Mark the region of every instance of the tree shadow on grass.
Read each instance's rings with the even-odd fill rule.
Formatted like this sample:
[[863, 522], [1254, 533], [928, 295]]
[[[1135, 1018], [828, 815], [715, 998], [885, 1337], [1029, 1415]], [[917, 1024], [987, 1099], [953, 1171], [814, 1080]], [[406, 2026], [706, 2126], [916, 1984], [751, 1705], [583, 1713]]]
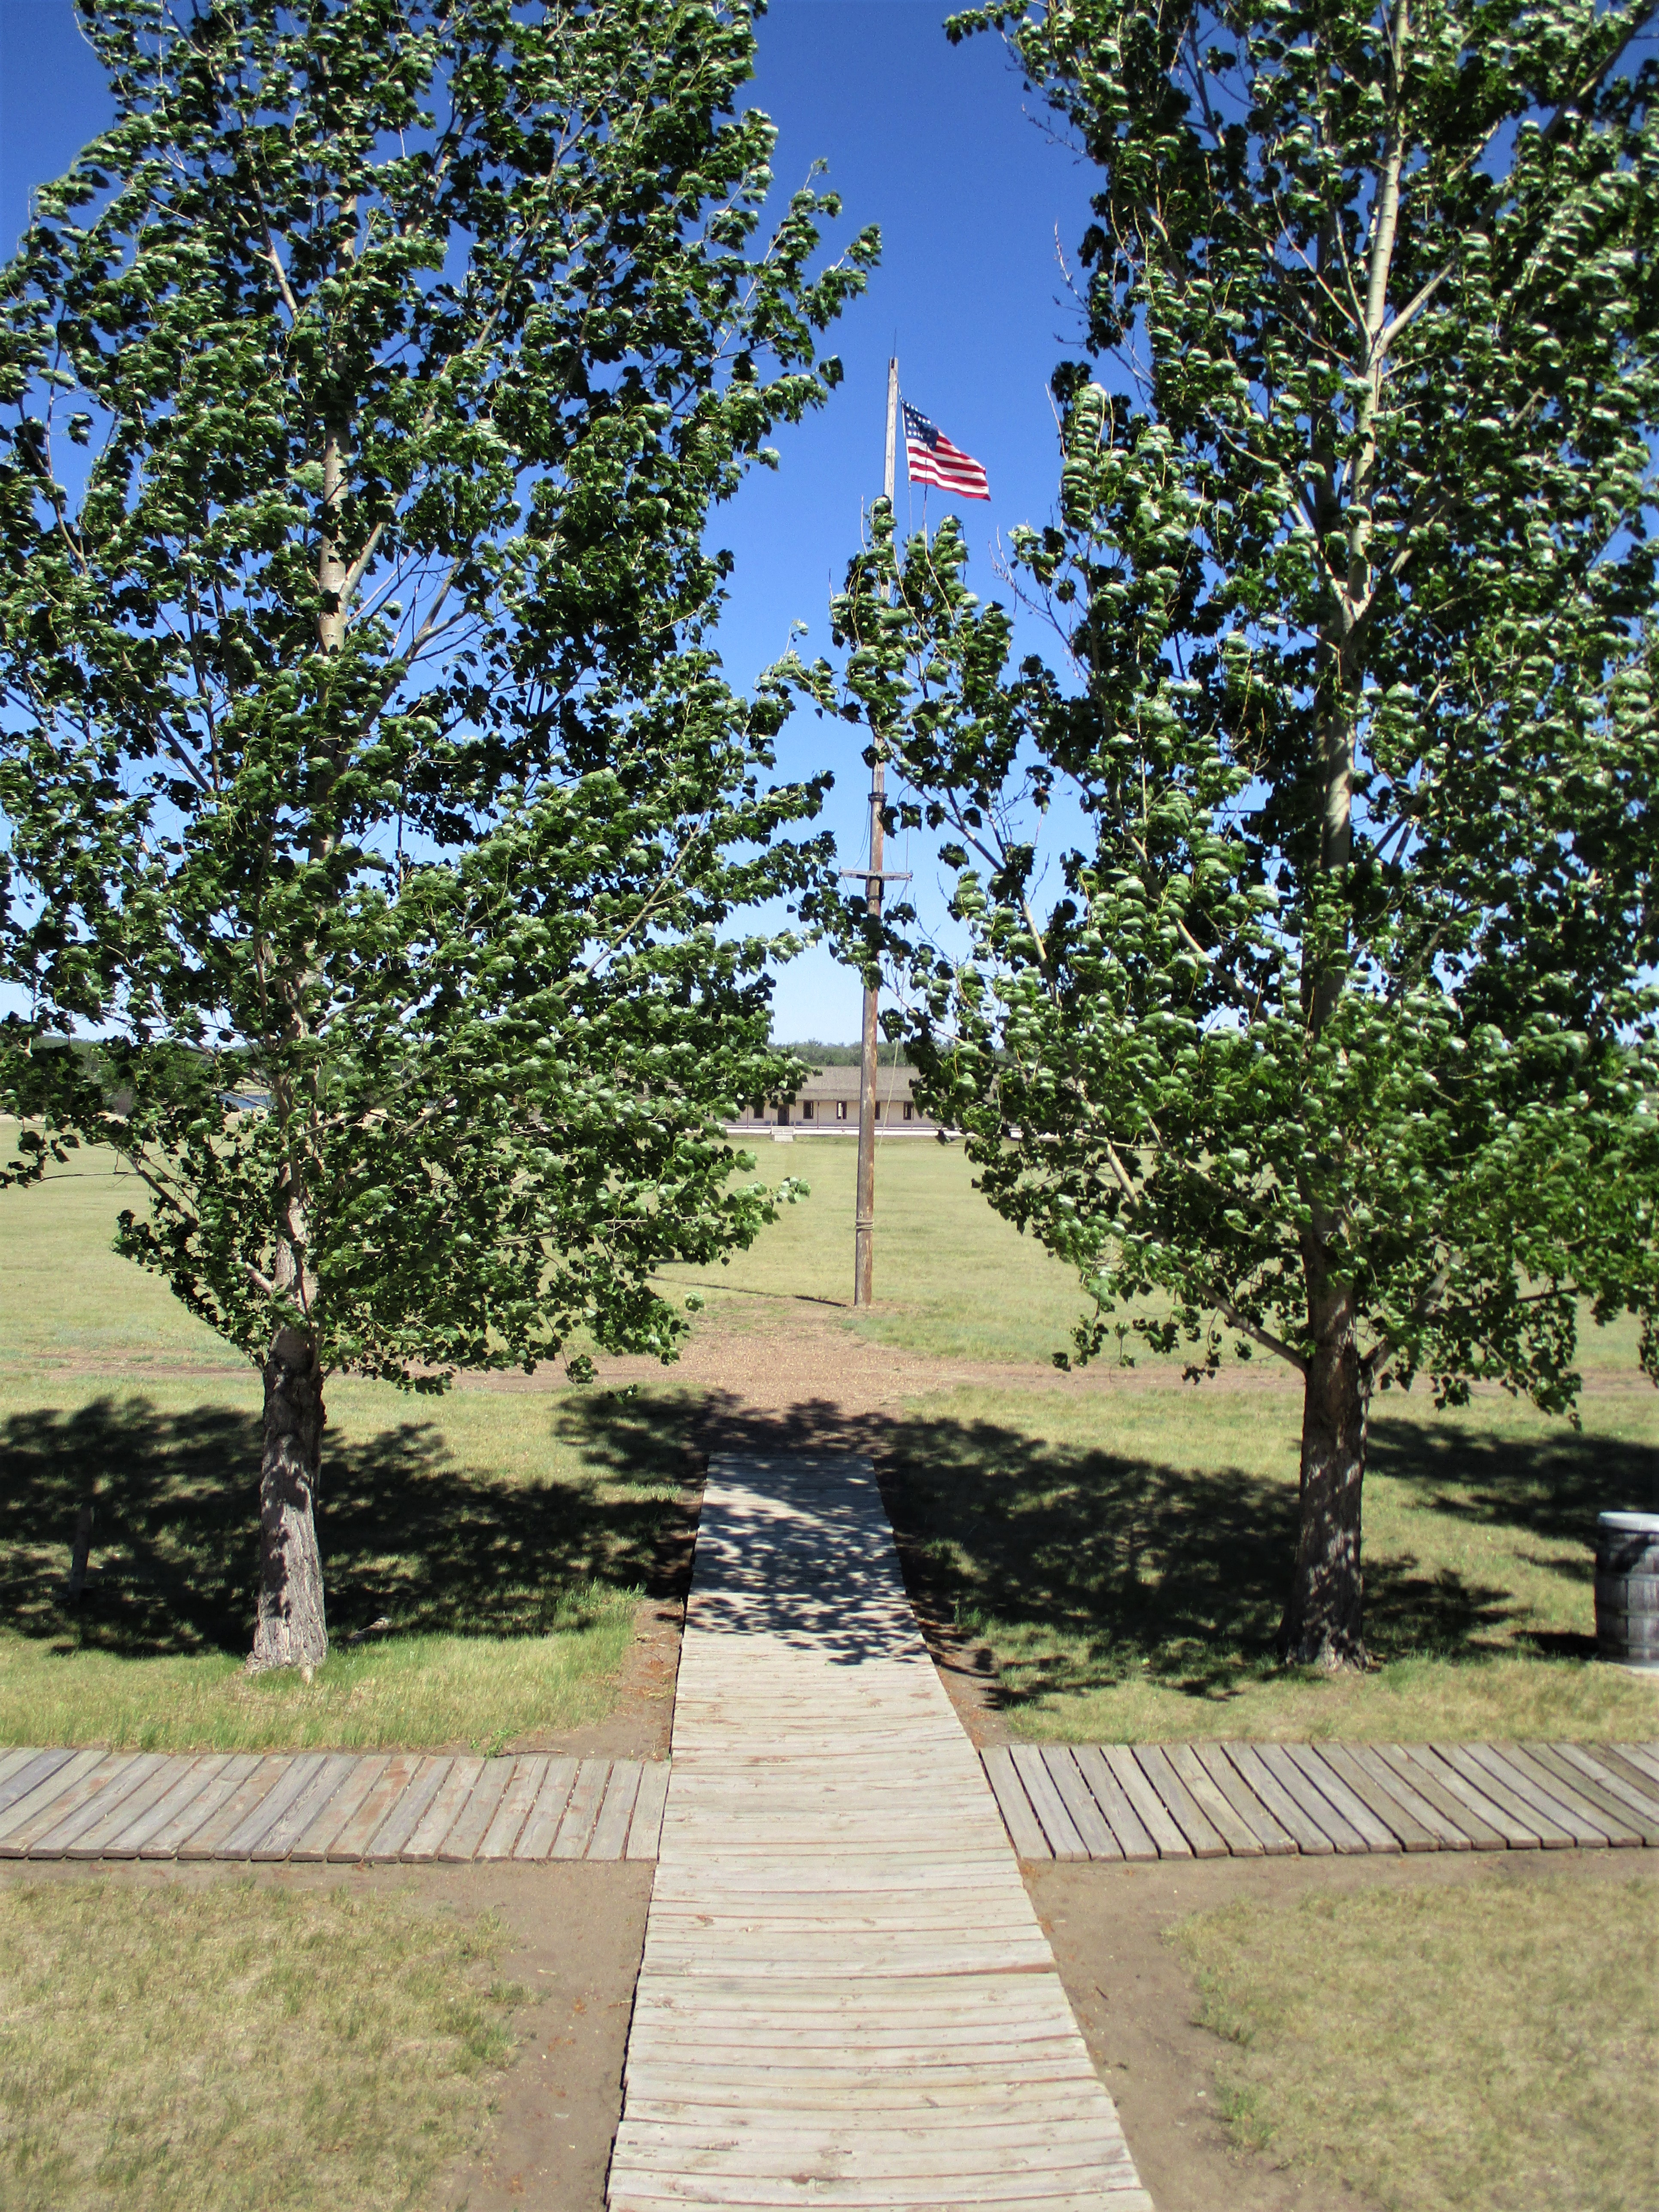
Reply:
[[[247, 1650], [257, 1569], [258, 1419], [222, 1407], [165, 1414], [141, 1397], [103, 1398], [76, 1411], [31, 1410], [0, 1423], [0, 1626], [62, 1644], [137, 1656]], [[385, 1619], [395, 1632], [511, 1637], [580, 1626], [598, 1594], [652, 1584], [663, 1525], [673, 1509], [659, 1486], [678, 1469], [657, 1452], [623, 1471], [639, 1488], [592, 1475], [534, 1485], [495, 1481], [455, 1464], [434, 1425], [406, 1420], [362, 1443], [328, 1442], [319, 1526], [331, 1633], [338, 1637]], [[64, 1592], [78, 1507], [94, 1499], [93, 1565], [80, 1605], [68, 1608]]]
[[[1033, 1437], [1008, 1422], [952, 1418], [942, 1409], [906, 1415], [845, 1415], [828, 1400], [768, 1413], [720, 1394], [594, 1397], [566, 1404], [563, 1432], [588, 1457], [623, 1469], [673, 1435], [732, 1453], [843, 1447], [874, 1456], [911, 1591], [924, 1614], [972, 1627], [976, 1616], [997, 1621], [1006, 1656], [1000, 1694], [1007, 1705], [1028, 1704], [1052, 1689], [1086, 1692], [1137, 1679], [1211, 1701], [1236, 1695], [1244, 1678], [1271, 1668], [1293, 1553], [1297, 1505], [1294, 1483], [1231, 1467], [1194, 1468]], [[1426, 1571], [1416, 1559], [1371, 1559], [1367, 1566], [1367, 1634], [1377, 1657], [1482, 1658], [1511, 1649], [1521, 1605], [1505, 1585], [1443, 1565]], [[1543, 1513], [1560, 1445], [1504, 1444], [1502, 1471], [1485, 1455], [1487, 1441], [1450, 1431], [1413, 1459], [1418, 1431], [1401, 1422], [1387, 1437], [1387, 1471], [1451, 1494], [1478, 1476], [1492, 1517], [1527, 1528]], [[1560, 1505], [1561, 1529], [1584, 1528], [1569, 1501]], [[1458, 1456], [1473, 1442], [1473, 1465]]]
[[[1582, 1589], [1592, 1583], [1597, 1514], [1606, 1510], [1659, 1510], [1659, 1450], [1623, 1439], [1571, 1431], [1564, 1425], [1542, 1437], [1517, 1438], [1451, 1422], [1384, 1418], [1371, 1425], [1370, 1470], [1399, 1481], [1419, 1504], [1453, 1521], [1533, 1539], [1540, 1548], [1526, 1553], [1529, 1565]], [[1536, 1629], [1520, 1626], [1517, 1644], [1541, 1656], [1588, 1660], [1596, 1656], [1596, 1638], [1586, 1633]]]
[[1451, 1422], [1381, 1419], [1371, 1425], [1370, 1471], [1405, 1482], [1432, 1510], [1469, 1523], [1522, 1530], [1549, 1542], [1565, 1542], [1585, 1547], [1569, 1569], [1578, 1579], [1589, 1580], [1598, 1514], [1604, 1510], [1659, 1511], [1659, 1449], [1602, 1435], [1576, 1432], [1563, 1425], [1543, 1437], [1516, 1438]]

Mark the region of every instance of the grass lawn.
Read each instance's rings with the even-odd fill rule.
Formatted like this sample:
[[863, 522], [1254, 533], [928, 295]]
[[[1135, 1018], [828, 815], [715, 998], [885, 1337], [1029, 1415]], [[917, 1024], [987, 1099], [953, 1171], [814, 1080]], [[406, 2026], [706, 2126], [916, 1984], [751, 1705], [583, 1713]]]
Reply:
[[[340, 1379], [331, 1385], [320, 1528], [334, 1654], [310, 1686], [287, 1675], [248, 1681], [240, 1672], [251, 1633], [256, 1559], [259, 1379], [149, 1277], [107, 1249], [114, 1215], [133, 1188], [94, 1156], [82, 1155], [81, 1173], [0, 1198], [0, 1316], [9, 1353], [0, 1387], [0, 1741], [106, 1742], [167, 1751], [340, 1746], [522, 1745], [599, 1718], [610, 1706], [655, 1537], [679, 1482], [679, 1449], [667, 1440], [617, 1468], [590, 1459], [563, 1437], [558, 1395], [462, 1390], [436, 1400]], [[94, 1567], [81, 1607], [68, 1613], [61, 1595], [79, 1503], [94, 1500]], [[355, 1645], [343, 1640], [382, 1620], [391, 1627]]]
[[435, 2176], [479, 2133], [489, 2111], [491, 2075], [511, 2054], [506, 2020], [524, 1992], [492, 1977], [503, 1932], [488, 1915], [468, 1923], [386, 1894], [283, 1891], [248, 1881], [198, 1887], [82, 1881], [0, 1886], [0, 2203], [17, 2212], [364, 2212], [423, 2200]]
[[[886, 1437], [892, 1498], [944, 1605], [994, 1656], [1016, 1733], [1064, 1741], [1232, 1735], [1397, 1738], [1529, 1734], [1659, 1735], [1659, 1685], [1594, 1662], [1593, 1546], [1596, 1512], [1609, 1506], [1659, 1510], [1659, 1397], [1638, 1370], [1634, 1323], [1583, 1333], [1582, 1431], [1488, 1389], [1468, 1409], [1436, 1413], [1425, 1386], [1378, 1396], [1366, 1491], [1365, 1554], [1372, 1674], [1339, 1680], [1278, 1668], [1272, 1650], [1294, 1545], [1299, 1379], [1261, 1356], [1218, 1384], [1182, 1384], [1179, 1359], [1063, 1378], [1037, 1370], [1066, 1340], [1081, 1301], [1069, 1273], [977, 1201], [960, 1151], [912, 1141], [889, 1144], [878, 1159], [877, 1306], [855, 1316], [848, 1303], [854, 1161], [848, 1143], [807, 1140], [759, 1149], [763, 1171], [784, 1163], [811, 1182], [813, 1196], [728, 1269], [702, 1272], [717, 1325], [756, 1328], [810, 1316], [911, 1351], [1009, 1370], [915, 1402]], [[625, 1409], [593, 1401], [571, 1418], [644, 1445], [684, 1418], [667, 1379]]]
[[1236, 2046], [1218, 2069], [1218, 2084], [1236, 2142], [1302, 2170], [1333, 2174], [1396, 2212], [1646, 2212], [1654, 2201], [1655, 2069], [1659, 2066], [1659, 1900], [1652, 1877], [1584, 1882], [1564, 1875], [1520, 1881], [1496, 1865], [1471, 1882], [1309, 1897], [1290, 1910], [1281, 1902], [1237, 1904], [1182, 1923], [1174, 1938], [1202, 1991], [1201, 2021]]
[[[848, 1142], [757, 1146], [762, 1173], [805, 1176], [813, 1193], [727, 1268], [672, 1271], [676, 1287], [707, 1286], [709, 1328], [765, 1362], [763, 1330], [812, 1332], [830, 1382], [843, 1331], [968, 1368], [968, 1379], [916, 1399], [881, 1432], [894, 1503], [944, 1603], [995, 1656], [1016, 1732], [1073, 1741], [1223, 1735], [1659, 1735], [1659, 1686], [1592, 1662], [1595, 1514], [1605, 1505], [1659, 1507], [1659, 1399], [1637, 1370], [1633, 1329], [1588, 1333], [1582, 1433], [1492, 1392], [1464, 1412], [1437, 1415], [1424, 1390], [1379, 1399], [1366, 1497], [1366, 1558], [1373, 1674], [1336, 1680], [1277, 1668], [1271, 1652], [1291, 1551], [1299, 1398], [1295, 1378], [1261, 1358], [1221, 1387], [1182, 1385], [1177, 1361], [1065, 1378], [1047, 1367], [1079, 1307], [1068, 1273], [982, 1206], [959, 1149], [895, 1139], [878, 1159], [878, 1305], [855, 1316], [848, 1301], [854, 1147]], [[524, 1746], [604, 1711], [629, 1635], [629, 1609], [677, 1480], [699, 1395], [668, 1370], [625, 1400], [600, 1390], [460, 1390], [435, 1401], [347, 1381], [331, 1385], [321, 1534], [335, 1634], [390, 1620], [392, 1633], [337, 1650], [313, 1684], [242, 1679], [252, 1608], [258, 1382], [164, 1290], [106, 1249], [114, 1214], [133, 1187], [86, 1155], [77, 1172], [0, 1199], [0, 1314], [10, 1353], [0, 1389], [0, 1741], [112, 1741], [165, 1750], [325, 1744]], [[76, 1618], [59, 1602], [78, 1503], [96, 1497], [95, 1577]], [[775, 1423], [736, 1410], [722, 1427], [732, 1444], [775, 1443]]]
[[1046, 1364], [1054, 1351], [1066, 1347], [1081, 1309], [1075, 1273], [991, 1211], [971, 1188], [971, 1172], [960, 1149], [926, 1139], [896, 1139], [877, 1146], [876, 1304], [854, 1313], [851, 1304], [856, 1146], [850, 1139], [802, 1139], [786, 1147], [768, 1139], [750, 1144], [759, 1180], [774, 1184], [787, 1173], [807, 1181], [811, 1198], [782, 1211], [778, 1223], [726, 1266], [665, 1269], [663, 1283], [703, 1292], [711, 1318], [730, 1328], [771, 1325], [793, 1308], [804, 1318], [826, 1319], [872, 1340], [927, 1356]]

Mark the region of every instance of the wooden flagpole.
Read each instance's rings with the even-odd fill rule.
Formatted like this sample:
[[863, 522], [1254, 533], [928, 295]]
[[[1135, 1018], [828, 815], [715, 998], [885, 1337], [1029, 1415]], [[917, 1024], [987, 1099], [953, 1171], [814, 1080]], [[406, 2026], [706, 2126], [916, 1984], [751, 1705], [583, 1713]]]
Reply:
[[[855, 1222], [854, 1306], [870, 1304], [873, 1296], [873, 1240], [875, 1192], [875, 1129], [878, 1038], [878, 981], [864, 990]], [[873, 766], [870, 800], [869, 849], [866, 889], [867, 912], [873, 921], [879, 921], [883, 900], [884, 764], [878, 749]], [[885, 495], [890, 508], [895, 498], [898, 372], [896, 357], [889, 360], [884, 465]]]

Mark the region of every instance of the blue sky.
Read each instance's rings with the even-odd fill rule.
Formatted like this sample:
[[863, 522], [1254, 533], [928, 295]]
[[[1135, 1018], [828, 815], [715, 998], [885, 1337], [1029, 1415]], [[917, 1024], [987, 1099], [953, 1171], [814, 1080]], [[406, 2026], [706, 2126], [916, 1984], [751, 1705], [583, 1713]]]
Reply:
[[[1051, 137], [998, 41], [982, 37], [953, 48], [943, 35], [943, 0], [778, 0], [759, 27], [759, 63], [749, 98], [780, 125], [775, 170], [780, 200], [822, 159], [844, 202], [843, 234], [874, 221], [884, 231], [883, 264], [832, 337], [847, 379], [825, 410], [778, 439], [781, 471], [756, 472], [711, 532], [738, 560], [721, 643], [732, 680], [745, 685], [787, 647], [792, 622], [805, 623], [807, 653], [828, 650], [827, 603], [858, 540], [861, 509], [881, 489], [886, 362], [896, 349], [904, 395], [988, 468], [993, 500], [963, 507], [977, 591], [994, 596], [994, 545], [1014, 525], [1048, 515], [1057, 473], [1056, 443], [1046, 386], [1055, 361], [1076, 349], [1077, 321], [1055, 255], [1056, 231], [1070, 258], [1086, 223], [1090, 171]], [[61, 172], [109, 114], [100, 70], [79, 37], [70, 0], [0, 0], [0, 251], [9, 252], [25, 220], [31, 188]], [[837, 777], [828, 817], [849, 863], [863, 854], [868, 777], [852, 729], [798, 714], [783, 738], [781, 766], [793, 774], [830, 764]], [[774, 1028], [780, 1036], [850, 1040], [858, 1033], [860, 984], [822, 951], [813, 951], [779, 975]], [[922, 910], [936, 917], [943, 908], [928, 854], [919, 844], [889, 865], [915, 866]], [[900, 526], [922, 520], [921, 494], [906, 495], [901, 461]], [[930, 523], [946, 509], [929, 493]]]

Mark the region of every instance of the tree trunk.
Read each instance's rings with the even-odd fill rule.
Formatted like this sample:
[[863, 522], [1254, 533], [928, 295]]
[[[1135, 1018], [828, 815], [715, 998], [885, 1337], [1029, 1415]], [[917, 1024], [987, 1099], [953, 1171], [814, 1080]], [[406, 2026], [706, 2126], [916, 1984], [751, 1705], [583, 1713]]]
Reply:
[[322, 1374], [314, 1339], [305, 1331], [285, 1326], [276, 1330], [264, 1367], [264, 1437], [260, 1484], [260, 1586], [253, 1647], [246, 1665], [250, 1674], [295, 1664], [307, 1670], [322, 1663], [328, 1653], [323, 1582], [314, 1516], [325, 1416]]
[[1284, 1659], [1334, 1671], [1364, 1665], [1361, 1508], [1370, 1383], [1356, 1342], [1352, 1295], [1345, 1291], [1332, 1302], [1306, 1368], [1300, 1466], [1300, 1522], [1292, 1587], [1278, 1643]]

